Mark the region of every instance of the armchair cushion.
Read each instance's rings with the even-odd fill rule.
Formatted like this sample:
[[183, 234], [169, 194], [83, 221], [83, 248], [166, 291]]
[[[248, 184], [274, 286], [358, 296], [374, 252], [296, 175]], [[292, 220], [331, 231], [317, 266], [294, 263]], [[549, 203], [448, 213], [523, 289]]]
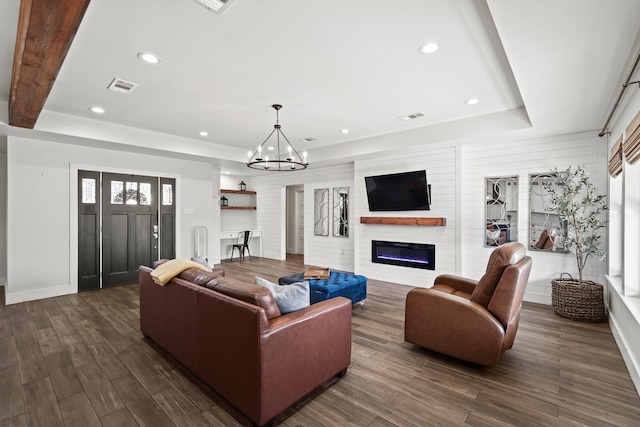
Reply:
[[498, 320], [488, 312], [486, 308], [465, 298], [431, 289], [417, 288], [409, 292], [406, 299], [405, 332], [405, 340], [436, 351], [459, 359], [490, 366], [496, 365], [501, 355], [504, 329]]
[[517, 242], [512, 242], [501, 246], [494, 250], [491, 255], [488, 263], [485, 275], [481, 278], [473, 292], [471, 300], [487, 307], [500, 280], [507, 266], [512, 265], [517, 263], [526, 256], [526, 248], [521, 244]]
[[449, 274], [445, 274], [437, 277], [434, 282], [434, 288], [449, 287], [456, 291], [471, 295], [474, 291], [476, 287], [478, 282], [475, 280]]

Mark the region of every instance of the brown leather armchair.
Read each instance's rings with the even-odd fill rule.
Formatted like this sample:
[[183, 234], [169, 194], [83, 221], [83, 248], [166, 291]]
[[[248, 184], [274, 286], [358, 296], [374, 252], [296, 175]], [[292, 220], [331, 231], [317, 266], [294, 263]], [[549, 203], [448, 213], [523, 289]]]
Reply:
[[526, 254], [526, 247], [517, 241], [498, 246], [491, 254], [485, 274], [479, 281], [472, 280], [452, 275], [441, 275], [436, 278], [432, 288], [416, 288], [410, 291], [406, 297], [405, 328], [405, 341], [463, 360], [487, 366], [496, 366], [503, 352], [512, 347], [518, 325], [524, 292], [530, 273], [532, 261]]

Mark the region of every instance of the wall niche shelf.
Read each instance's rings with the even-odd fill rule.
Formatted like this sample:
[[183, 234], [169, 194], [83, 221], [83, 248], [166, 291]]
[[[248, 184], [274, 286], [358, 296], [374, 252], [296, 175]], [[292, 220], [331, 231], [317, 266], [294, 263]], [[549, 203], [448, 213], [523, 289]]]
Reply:
[[399, 225], [435, 226], [446, 226], [446, 218], [438, 217], [433, 218], [417, 217], [360, 217], [360, 224], [376, 224]]
[[220, 209], [225, 210], [256, 210], [256, 207], [254, 206], [220, 206]]
[[[221, 189], [220, 192], [222, 194], [230, 194], [239, 195], [256, 196], [256, 191], [239, 190]], [[235, 206], [220, 206], [220, 210], [256, 210], [256, 206]]]
[[255, 191], [238, 190], [222, 189], [221, 189], [220, 191], [221, 193], [234, 194], [257, 195]]

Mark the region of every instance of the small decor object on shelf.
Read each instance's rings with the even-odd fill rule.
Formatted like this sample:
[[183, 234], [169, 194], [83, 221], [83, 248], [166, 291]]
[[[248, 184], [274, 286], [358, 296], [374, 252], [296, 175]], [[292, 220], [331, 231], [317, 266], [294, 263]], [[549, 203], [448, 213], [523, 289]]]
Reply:
[[222, 196], [220, 199], [220, 205], [223, 206], [228, 206], [228, 198], [225, 197], [227, 196]]
[[552, 170], [557, 179], [545, 185], [545, 189], [551, 197], [547, 210], [556, 213], [565, 224], [564, 238], [556, 243], [575, 256], [579, 275], [578, 280], [562, 277], [552, 281], [552, 305], [556, 314], [574, 320], [589, 322], [600, 322], [606, 318], [606, 310], [604, 304], [603, 285], [583, 279], [583, 271], [588, 258], [593, 256], [603, 260], [607, 252], [600, 247], [601, 233], [608, 221], [602, 216], [607, 209], [605, 196], [598, 193], [583, 165], [575, 168], [570, 167], [564, 171]]
[[246, 183], [245, 185], [244, 181], [240, 181], [242, 182], [239, 184], [241, 192], [242, 191], [246, 191]]

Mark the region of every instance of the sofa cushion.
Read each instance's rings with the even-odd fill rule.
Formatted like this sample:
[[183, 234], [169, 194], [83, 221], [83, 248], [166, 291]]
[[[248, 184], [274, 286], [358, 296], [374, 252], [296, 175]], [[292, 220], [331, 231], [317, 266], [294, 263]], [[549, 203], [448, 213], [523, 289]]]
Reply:
[[255, 277], [256, 284], [264, 287], [270, 291], [273, 295], [280, 311], [283, 314], [295, 311], [310, 306], [310, 291], [309, 282], [305, 281], [296, 282], [286, 285], [281, 285], [273, 283], [265, 279], [259, 277]]
[[204, 286], [213, 279], [220, 277], [221, 275], [214, 271], [206, 271], [196, 268], [189, 268], [180, 273], [178, 277], [184, 280], [186, 280], [198, 285]]
[[205, 284], [206, 287], [228, 296], [256, 305], [264, 309], [266, 316], [269, 320], [280, 316], [281, 313], [272, 294], [268, 289], [252, 284], [233, 279], [217, 276]]

